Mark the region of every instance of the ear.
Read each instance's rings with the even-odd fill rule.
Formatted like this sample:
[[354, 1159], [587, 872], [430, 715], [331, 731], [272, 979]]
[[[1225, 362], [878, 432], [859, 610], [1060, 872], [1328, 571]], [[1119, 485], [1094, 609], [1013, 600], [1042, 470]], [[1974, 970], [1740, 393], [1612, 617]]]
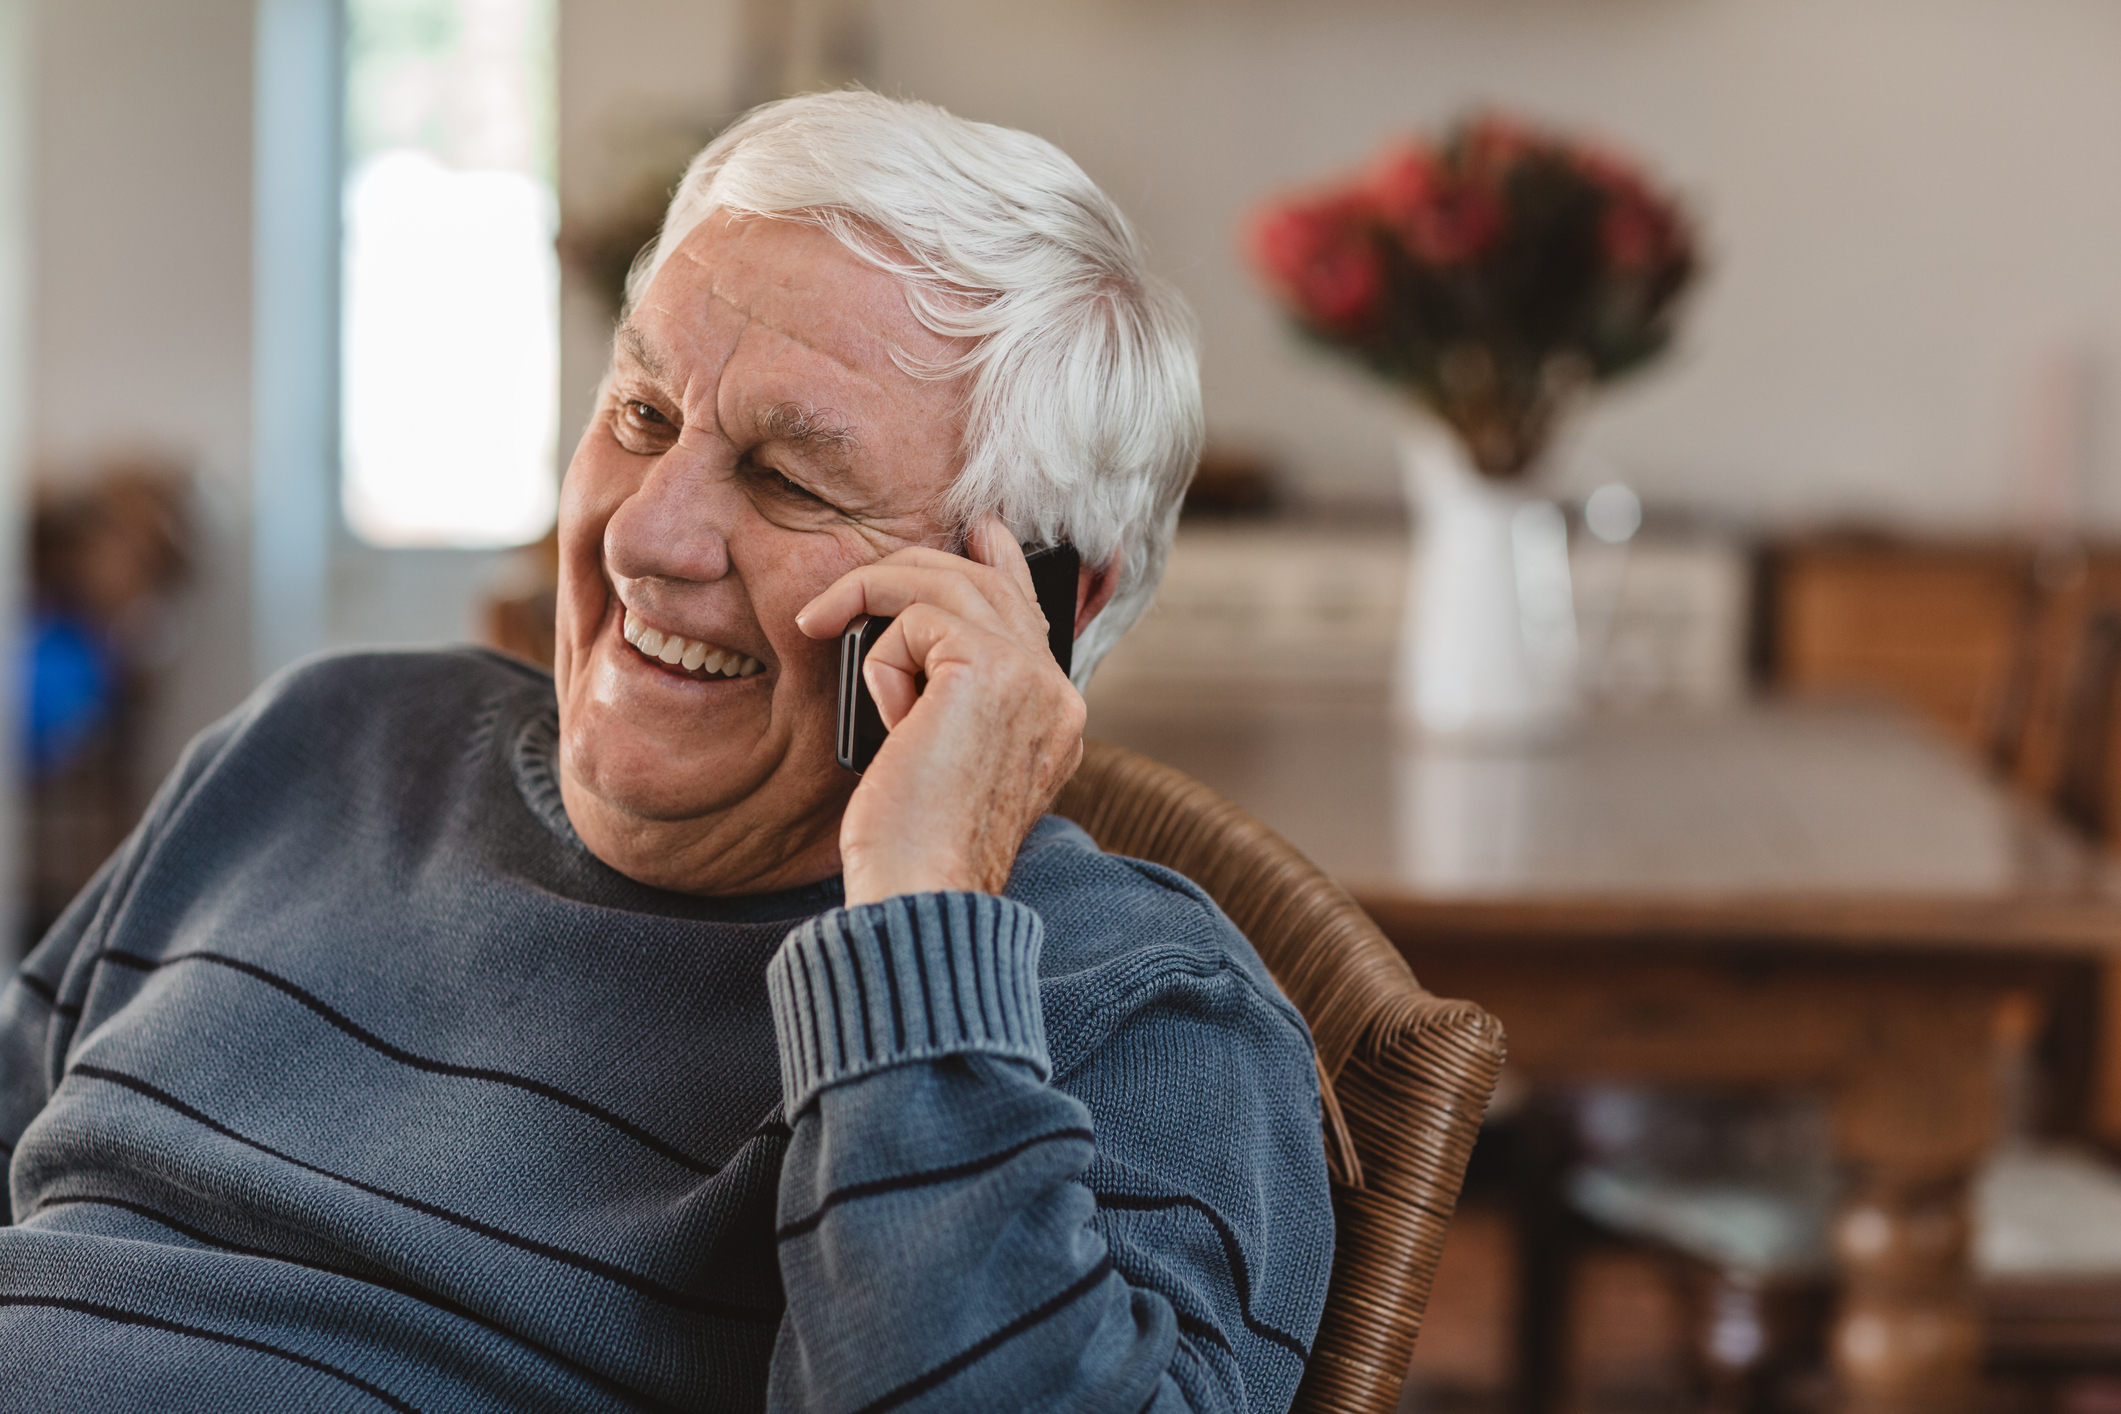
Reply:
[[1073, 636], [1079, 638], [1087, 626], [1106, 606], [1116, 591], [1120, 565], [1120, 555], [1116, 552], [1105, 566], [1096, 567], [1086, 564], [1079, 571], [1076, 611]]

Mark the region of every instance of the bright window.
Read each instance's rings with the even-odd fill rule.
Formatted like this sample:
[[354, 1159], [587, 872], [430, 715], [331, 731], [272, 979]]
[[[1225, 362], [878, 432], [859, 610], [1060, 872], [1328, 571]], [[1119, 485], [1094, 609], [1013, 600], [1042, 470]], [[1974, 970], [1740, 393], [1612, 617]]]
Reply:
[[535, 541], [554, 521], [557, 494], [558, 270], [554, 247], [554, 0], [347, 0], [346, 179], [344, 206], [342, 397], [344, 514], [360, 538], [381, 546], [495, 547]]

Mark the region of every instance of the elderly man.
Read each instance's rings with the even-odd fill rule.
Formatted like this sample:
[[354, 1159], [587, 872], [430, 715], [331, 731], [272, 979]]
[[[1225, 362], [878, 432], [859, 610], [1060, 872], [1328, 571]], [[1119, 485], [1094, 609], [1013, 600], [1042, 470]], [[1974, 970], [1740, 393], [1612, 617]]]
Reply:
[[[1333, 1241], [1307, 1032], [1241, 937], [1186, 880], [1098, 850], [1044, 809], [1079, 759], [1082, 699], [1053, 659], [1018, 541], [1075, 545], [1079, 680], [1151, 596], [1198, 439], [1197, 376], [1181, 306], [1145, 273], [1126, 222], [1070, 161], [1041, 140], [857, 92], [759, 109], [697, 158], [634, 281], [609, 380], [565, 480], [555, 676], [476, 651], [330, 657], [290, 671], [194, 744], [132, 838], [27, 961], [0, 1004], [0, 1139], [10, 1151], [11, 1227], [0, 1229], [0, 1406], [12, 1410], [1002, 1410], [1283, 1409], [1298, 1384], [1321, 1306]], [[891, 734], [859, 779], [833, 760], [838, 635], [858, 613], [892, 617], [865, 672]]]

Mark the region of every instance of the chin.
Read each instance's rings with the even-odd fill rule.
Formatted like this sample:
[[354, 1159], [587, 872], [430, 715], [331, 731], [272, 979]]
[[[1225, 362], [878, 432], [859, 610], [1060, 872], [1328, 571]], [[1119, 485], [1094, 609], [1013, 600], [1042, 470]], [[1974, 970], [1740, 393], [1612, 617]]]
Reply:
[[567, 812], [584, 844], [607, 865], [648, 886], [698, 894], [748, 894], [808, 883], [837, 872], [837, 821], [854, 782], [825, 752], [821, 767], [755, 741], [750, 752], [707, 749], [673, 767], [673, 756], [659, 742], [628, 732], [623, 722], [600, 721], [594, 708], [587, 719], [569, 719], [560, 734], [560, 779]]
[[757, 783], [747, 779], [749, 762], [725, 748], [685, 750], [657, 735], [642, 733], [592, 707], [589, 719], [564, 722], [559, 744], [562, 775], [611, 809], [646, 821], [675, 822], [719, 813], [751, 794]]

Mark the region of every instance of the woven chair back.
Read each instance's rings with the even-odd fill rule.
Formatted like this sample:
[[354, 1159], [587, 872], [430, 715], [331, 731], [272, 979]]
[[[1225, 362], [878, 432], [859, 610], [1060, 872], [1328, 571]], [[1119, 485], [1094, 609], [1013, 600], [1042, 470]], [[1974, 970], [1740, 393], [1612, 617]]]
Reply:
[[1260, 822], [1207, 787], [1169, 767], [1110, 745], [1089, 742], [1083, 763], [1054, 806], [1108, 852], [1149, 860], [1185, 875], [1210, 895], [1250, 941], [1313, 1032], [1325, 1104], [1326, 1144], [1336, 1218], [1336, 1251], [1323, 1318], [1293, 1409], [1308, 1414], [1389, 1414], [1396, 1409], [1448, 1225], [1482, 1116], [1503, 1062], [1504, 1038], [1499, 1022], [1472, 1003], [1439, 999], [1422, 989], [1399, 954], [1346, 892]]

